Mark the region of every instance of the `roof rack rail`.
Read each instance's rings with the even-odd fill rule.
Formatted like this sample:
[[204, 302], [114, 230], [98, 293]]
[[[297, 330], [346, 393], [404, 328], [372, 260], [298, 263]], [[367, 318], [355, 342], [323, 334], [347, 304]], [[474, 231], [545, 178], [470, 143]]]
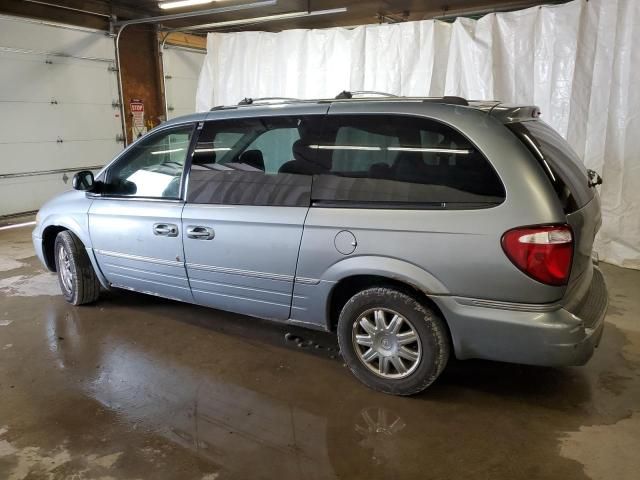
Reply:
[[288, 97], [269, 97], [253, 98], [247, 97], [240, 101], [237, 105], [252, 105], [256, 103], [268, 103], [272, 102], [293, 101], [300, 101], [300, 99]]
[[356, 96], [363, 96], [367, 95], [369, 96], [374, 95], [393, 98], [401, 98], [397, 95], [384, 92], [374, 91], [348, 91], [344, 90], [334, 98], [338, 100], [346, 99], [350, 99]]
[[455, 96], [429, 97], [409, 97], [392, 94], [384, 92], [372, 91], [343, 91], [333, 99], [338, 100], [344, 100], [351, 99], [357, 96], [379, 96], [384, 98], [393, 99], [421, 100], [425, 102], [436, 103], [442, 103], [456, 105], [469, 106], [469, 102], [465, 99], [461, 97]]

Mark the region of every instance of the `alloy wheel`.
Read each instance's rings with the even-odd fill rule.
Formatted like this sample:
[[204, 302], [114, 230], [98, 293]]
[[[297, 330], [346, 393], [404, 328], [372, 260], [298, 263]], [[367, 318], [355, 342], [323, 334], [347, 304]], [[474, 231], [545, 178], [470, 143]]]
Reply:
[[61, 282], [63, 287], [68, 294], [72, 293], [73, 289], [73, 277], [71, 263], [71, 259], [67, 251], [64, 247], [64, 245], [59, 245], [57, 259], [58, 257], [58, 267], [60, 274]]
[[353, 325], [352, 334], [353, 347], [359, 360], [373, 373], [385, 379], [397, 379], [406, 377], [415, 371], [419, 364], [422, 356], [422, 347], [420, 339], [414, 327], [408, 319], [394, 311], [384, 308], [374, 308], [364, 312]]

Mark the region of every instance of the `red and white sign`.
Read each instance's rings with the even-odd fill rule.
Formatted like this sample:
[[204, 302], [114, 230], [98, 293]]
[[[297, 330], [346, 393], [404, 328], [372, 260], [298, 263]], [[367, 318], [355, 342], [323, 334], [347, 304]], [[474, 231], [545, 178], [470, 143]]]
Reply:
[[130, 102], [130, 109], [132, 117], [132, 133], [134, 138], [138, 137], [146, 133], [146, 130], [144, 114], [144, 104], [142, 100], [136, 99], [132, 99]]

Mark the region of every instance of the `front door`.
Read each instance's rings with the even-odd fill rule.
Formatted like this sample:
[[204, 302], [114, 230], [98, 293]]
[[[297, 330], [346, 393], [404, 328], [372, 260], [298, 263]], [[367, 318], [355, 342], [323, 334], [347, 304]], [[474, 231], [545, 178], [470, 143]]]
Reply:
[[289, 317], [298, 254], [304, 222], [310, 203], [312, 168], [307, 160], [315, 156], [317, 142], [316, 131], [321, 116], [306, 112], [302, 115], [292, 116], [218, 120], [206, 122], [194, 152], [182, 222], [186, 266], [194, 299], [198, 303], [234, 312], [281, 320]]
[[194, 129], [193, 123], [161, 130], [135, 144], [107, 169], [99, 179], [105, 182], [102, 193], [96, 196], [89, 211], [89, 228], [94, 250], [99, 266], [109, 283], [114, 286], [184, 301], [192, 301], [184, 264], [182, 243], [181, 216], [184, 203], [181, 199], [185, 163]]

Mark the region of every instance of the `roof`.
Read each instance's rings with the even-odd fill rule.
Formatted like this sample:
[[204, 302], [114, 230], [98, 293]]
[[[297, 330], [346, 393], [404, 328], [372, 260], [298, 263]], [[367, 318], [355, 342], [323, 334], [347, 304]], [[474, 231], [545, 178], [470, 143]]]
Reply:
[[[357, 102], [419, 102], [471, 108], [485, 112], [495, 117], [505, 123], [509, 123], [538, 118], [540, 114], [539, 107], [531, 105], [516, 105], [504, 103], [496, 100], [469, 100], [456, 96], [430, 97], [411, 97], [399, 96], [378, 92], [345, 92], [340, 93], [337, 97], [324, 99], [300, 99], [283, 97], [245, 98], [236, 105], [223, 105], [212, 108], [211, 112], [227, 110], [274, 106], [328, 103]], [[207, 119], [209, 112], [201, 112], [172, 119], [165, 123], [166, 125], [190, 122], [203, 121]]]

